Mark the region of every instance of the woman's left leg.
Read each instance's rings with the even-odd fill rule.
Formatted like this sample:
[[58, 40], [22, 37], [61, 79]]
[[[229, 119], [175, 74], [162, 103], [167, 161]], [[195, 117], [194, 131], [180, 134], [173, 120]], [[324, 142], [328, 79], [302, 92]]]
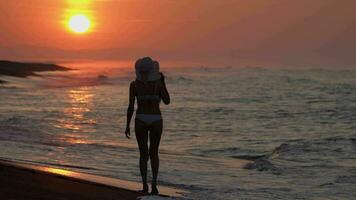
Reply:
[[135, 122], [135, 133], [140, 152], [140, 158], [139, 163], [143, 186], [143, 192], [148, 192], [147, 177], [147, 163], [149, 158], [148, 143], [148, 131], [147, 127], [145, 123], [141, 121], [136, 119]]
[[149, 133], [150, 143], [149, 152], [151, 161], [152, 175], [152, 194], [158, 194], [157, 185], [157, 179], [159, 167], [159, 160], [158, 151], [161, 137], [162, 133], [163, 126], [163, 122], [162, 119], [151, 124], [149, 128], [150, 134]]

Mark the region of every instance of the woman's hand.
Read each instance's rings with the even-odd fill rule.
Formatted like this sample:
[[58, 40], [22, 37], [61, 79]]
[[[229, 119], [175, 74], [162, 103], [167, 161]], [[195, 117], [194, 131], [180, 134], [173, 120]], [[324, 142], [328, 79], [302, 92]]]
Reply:
[[125, 131], [125, 135], [129, 140], [130, 138], [130, 129], [128, 126]]

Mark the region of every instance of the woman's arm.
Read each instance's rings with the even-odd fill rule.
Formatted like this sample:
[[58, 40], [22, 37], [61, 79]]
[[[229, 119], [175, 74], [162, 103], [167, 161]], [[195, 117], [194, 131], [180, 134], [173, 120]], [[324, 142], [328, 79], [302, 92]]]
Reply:
[[165, 77], [161, 72], [161, 77], [162, 87], [163, 85], [161, 92], [161, 97], [163, 101], [166, 105], [170, 104], [170, 96], [165, 83]]
[[130, 124], [132, 116], [133, 116], [134, 110], [135, 99], [134, 82], [131, 82], [129, 92], [129, 105], [127, 111], [127, 121], [125, 134], [128, 139], [130, 138]]

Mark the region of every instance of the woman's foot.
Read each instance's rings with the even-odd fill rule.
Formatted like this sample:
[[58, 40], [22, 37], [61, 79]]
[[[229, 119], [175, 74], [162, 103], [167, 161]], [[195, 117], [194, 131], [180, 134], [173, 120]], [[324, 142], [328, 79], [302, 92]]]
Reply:
[[149, 187], [148, 184], [144, 184], [143, 186], [143, 190], [139, 191], [140, 192], [144, 194], [148, 194]]
[[159, 192], [156, 185], [152, 185], [151, 195], [158, 195], [159, 193]]

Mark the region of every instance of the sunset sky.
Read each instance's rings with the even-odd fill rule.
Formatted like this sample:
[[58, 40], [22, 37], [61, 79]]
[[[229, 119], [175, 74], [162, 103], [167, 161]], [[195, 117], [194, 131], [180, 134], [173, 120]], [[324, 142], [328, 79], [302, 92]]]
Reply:
[[[85, 59], [94, 60], [131, 60], [143, 55], [151, 55], [158, 59], [180, 62], [194, 62], [203, 65], [264, 66], [315, 66], [348, 67], [356, 65], [356, 11], [356, 0], [350, 0], [10, 0], [0, 0], [0, 59], [48, 61]], [[90, 27], [87, 32], [79, 34], [69, 30], [68, 23], [70, 17], [76, 14], [84, 14], [90, 21]]]

